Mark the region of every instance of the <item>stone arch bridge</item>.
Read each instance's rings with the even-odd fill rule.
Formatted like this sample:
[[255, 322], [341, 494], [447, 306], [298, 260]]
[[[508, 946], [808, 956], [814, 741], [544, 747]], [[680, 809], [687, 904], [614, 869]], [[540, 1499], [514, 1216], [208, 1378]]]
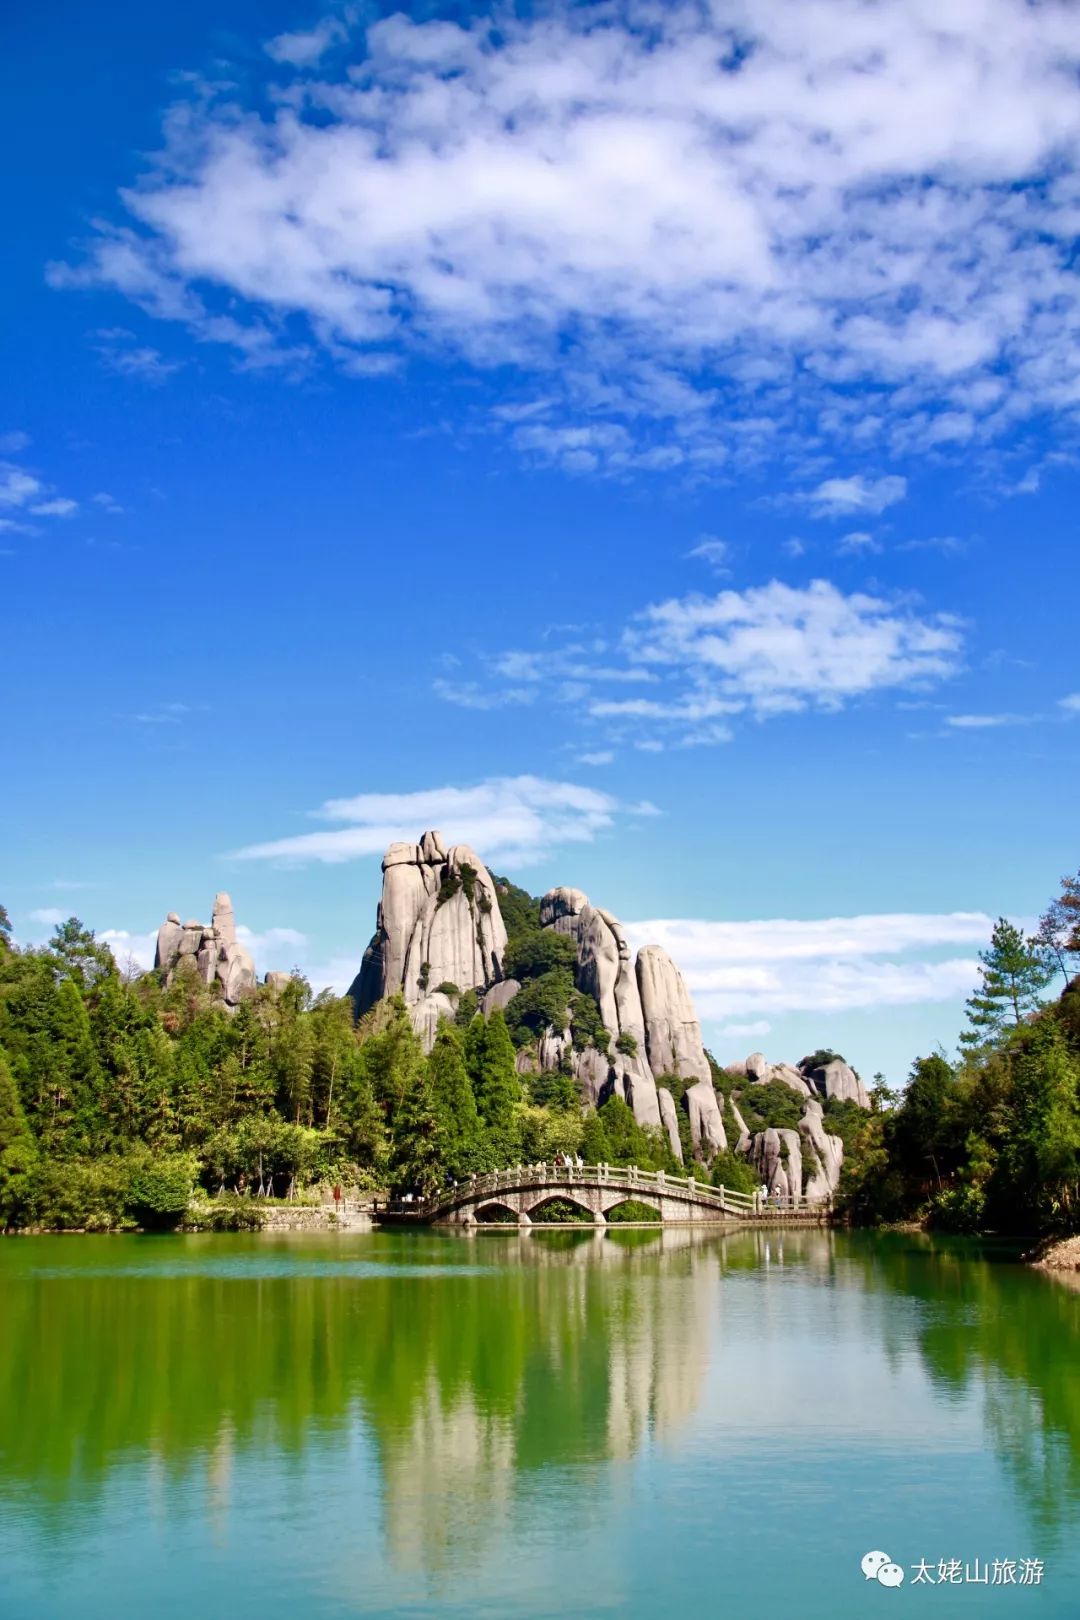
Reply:
[[543, 1224], [545, 1207], [556, 1201], [572, 1203], [591, 1216], [594, 1225], [603, 1225], [614, 1208], [632, 1201], [655, 1210], [664, 1223], [820, 1222], [828, 1217], [830, 1204], [785, 1198], [761, 1203], [757, 1196], [684, 1178], [632, 1167], [588, 1166], [574, 1169], [543, 1164], [493, 1172], [448, 1186], [426, 1200], [399, 1200], [375, 1205], [375, 1219], [383, 1224], [472, 1226], [505, 1221], [508, 1215], [520, 1226]]

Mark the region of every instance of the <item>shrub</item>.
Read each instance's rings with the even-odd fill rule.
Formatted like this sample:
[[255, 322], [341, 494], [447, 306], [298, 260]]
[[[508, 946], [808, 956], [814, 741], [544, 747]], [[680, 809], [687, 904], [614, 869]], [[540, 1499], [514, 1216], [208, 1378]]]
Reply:
[[196, 1166], [192, 1157], [180, 1154], [136, 1163], [131, 1173], [126, 1203], [128, 1211], [144, 1227], [167, 1227], [176, 1225], [184, 1214], [190, 1201], [194, 1185]]
[[634, 1200], [628, 1200], [608, 1211], [606, 1218], [608, 1224], [637, 1223], [658, 1223], [662, 1220], [659, 1212], [650, 1206]]
[[616, 1040], [616, 1049], [619, 1053], [631, 1057], [636, 1056], [638, 1048], [636, 1038], [628, 1031], [623, 1031]]

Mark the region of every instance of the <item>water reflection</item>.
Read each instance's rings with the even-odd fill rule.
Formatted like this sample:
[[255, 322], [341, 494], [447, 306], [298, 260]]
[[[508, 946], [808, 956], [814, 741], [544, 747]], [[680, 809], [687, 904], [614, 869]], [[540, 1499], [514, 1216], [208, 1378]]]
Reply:
[[843, 1470], [845, 1446], [939, 1450], [969, 1445], [972, 1422], [1000, 1456], [1026, 1513], [1044, 1530], [1076, 1522], [1080, 1488], [1080, 1384], [1072, 1370], [1080, 1334], [1080, 1295], [965, 1250], [909, 1238], [851, 1238], [821, 1231], [710, 1236], [672, 1228], [662, 1232], [414, 1234], [352, 1238], [26, 1239], [0, 1247], [0, 1506], [15, 1506], [55, 1543], [88, 1513], [107, 1517], [110, 1480], [133, 1469], [164, 1518], [176, 1493], [196, 1490], [205, 1517], [224, 1537], [243, 1464], [271, 1461], [302, 1490], [308, 1462], [369, 1469], [378, 1502], [382, 1552], [399, 1571], [465, 1570], [519, 1535], [522, 1507], [557, 1492], [585, 1512], [606, 1513], [619, 1471], [656, 1452], [731, 1471], [752, 1500], [755, 1463], [813, 1491], [816, 1467]]

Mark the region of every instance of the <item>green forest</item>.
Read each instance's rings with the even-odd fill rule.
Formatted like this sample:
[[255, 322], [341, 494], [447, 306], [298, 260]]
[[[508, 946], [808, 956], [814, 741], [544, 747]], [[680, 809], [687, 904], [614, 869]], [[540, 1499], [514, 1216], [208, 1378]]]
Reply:
[[[538, 900], [499, 878], [500, 901], [508, 931], [507, 969], [524, 986], [504, 1012], [480, 1015], [475, 994], [440, 985], [457, 1009], [425, 1056], [401, 999], [384, 1000], [358, 1021], [349, 998], [317, 994], [298, 976], [283, 987], [262, 986], [231, 1012], [188, 962], [166, 985], [160, 973], [122, 973], [108, 948], [72, 917], [44, 947], [19, 948], [0, 907], [0, 1225], [84, 1230], [257, 1225], [266, 1200], [303, 1198], [313, 1187], [426, 1192], [472, 1173], [579, 1151], [587, 1161], [680, 1171], [664, 1133], [643, 1129], [617, 1096], [584, 1115], [570, 1072], [519, 1074], [516, 1056], [569, 1010], [574, 1047], [608, 1047], [596, 1004], [574, 988], [571, 942], [539, 926]], [[1067, 880], [1031, 939], [1002, 918], [985, 953], [956, 1060], [940, 1052], [916, 1060], [904, 1092], [895, 1096], [877, 1076], [871, 1112], [834, 1100], [826, 1107], [825, 1127], [845, 1141], [840, 1210], [859, 1224], [918, 1219], [957, 1230], [1065, 1231], [1080, 1225], [1080, 989], [1070, 988], [1070, 972], [1080, 952], [1080, 877]], [[782, 1084], [752, 1085], [714, 1065], [714, 1078], [731, 1142], [737, 1135], [731, 1104], [735, 1098], [751, 1130], [796, 1124], [801, 1100]], [[748, 1190], [757, 1180], [746, 1161], [728, 1150], [710, 1166], [712, 1182]], [[659, 1076], [679, 1104], [686, 1081]], [[681, 1108], [684, 1159], [692, 1159], [688, 1123]]]

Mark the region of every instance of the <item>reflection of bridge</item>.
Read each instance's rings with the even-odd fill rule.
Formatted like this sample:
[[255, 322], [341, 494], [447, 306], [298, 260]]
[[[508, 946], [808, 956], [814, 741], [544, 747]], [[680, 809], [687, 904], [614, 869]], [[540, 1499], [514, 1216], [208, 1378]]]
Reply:
[[829, 1215], [830, 1202], [785, 1198], [762, 1201], [755, 1195], [636, 1167], [588, 1166], [573, 1169], [543, 1164], [498, 1171], [447, 1186], [427, 1199], [376, 1204], [373, 1217], [382, 1224], [439, 1224], [471, 1225], [512, 1221], [521, 1226], [543, 1224], [545, 1207], [556, 1202], [573, 1204], [602, 1226], [614, 1209], [631, 1202], [646, 1205], [666, 1223], [822, 1222]]

